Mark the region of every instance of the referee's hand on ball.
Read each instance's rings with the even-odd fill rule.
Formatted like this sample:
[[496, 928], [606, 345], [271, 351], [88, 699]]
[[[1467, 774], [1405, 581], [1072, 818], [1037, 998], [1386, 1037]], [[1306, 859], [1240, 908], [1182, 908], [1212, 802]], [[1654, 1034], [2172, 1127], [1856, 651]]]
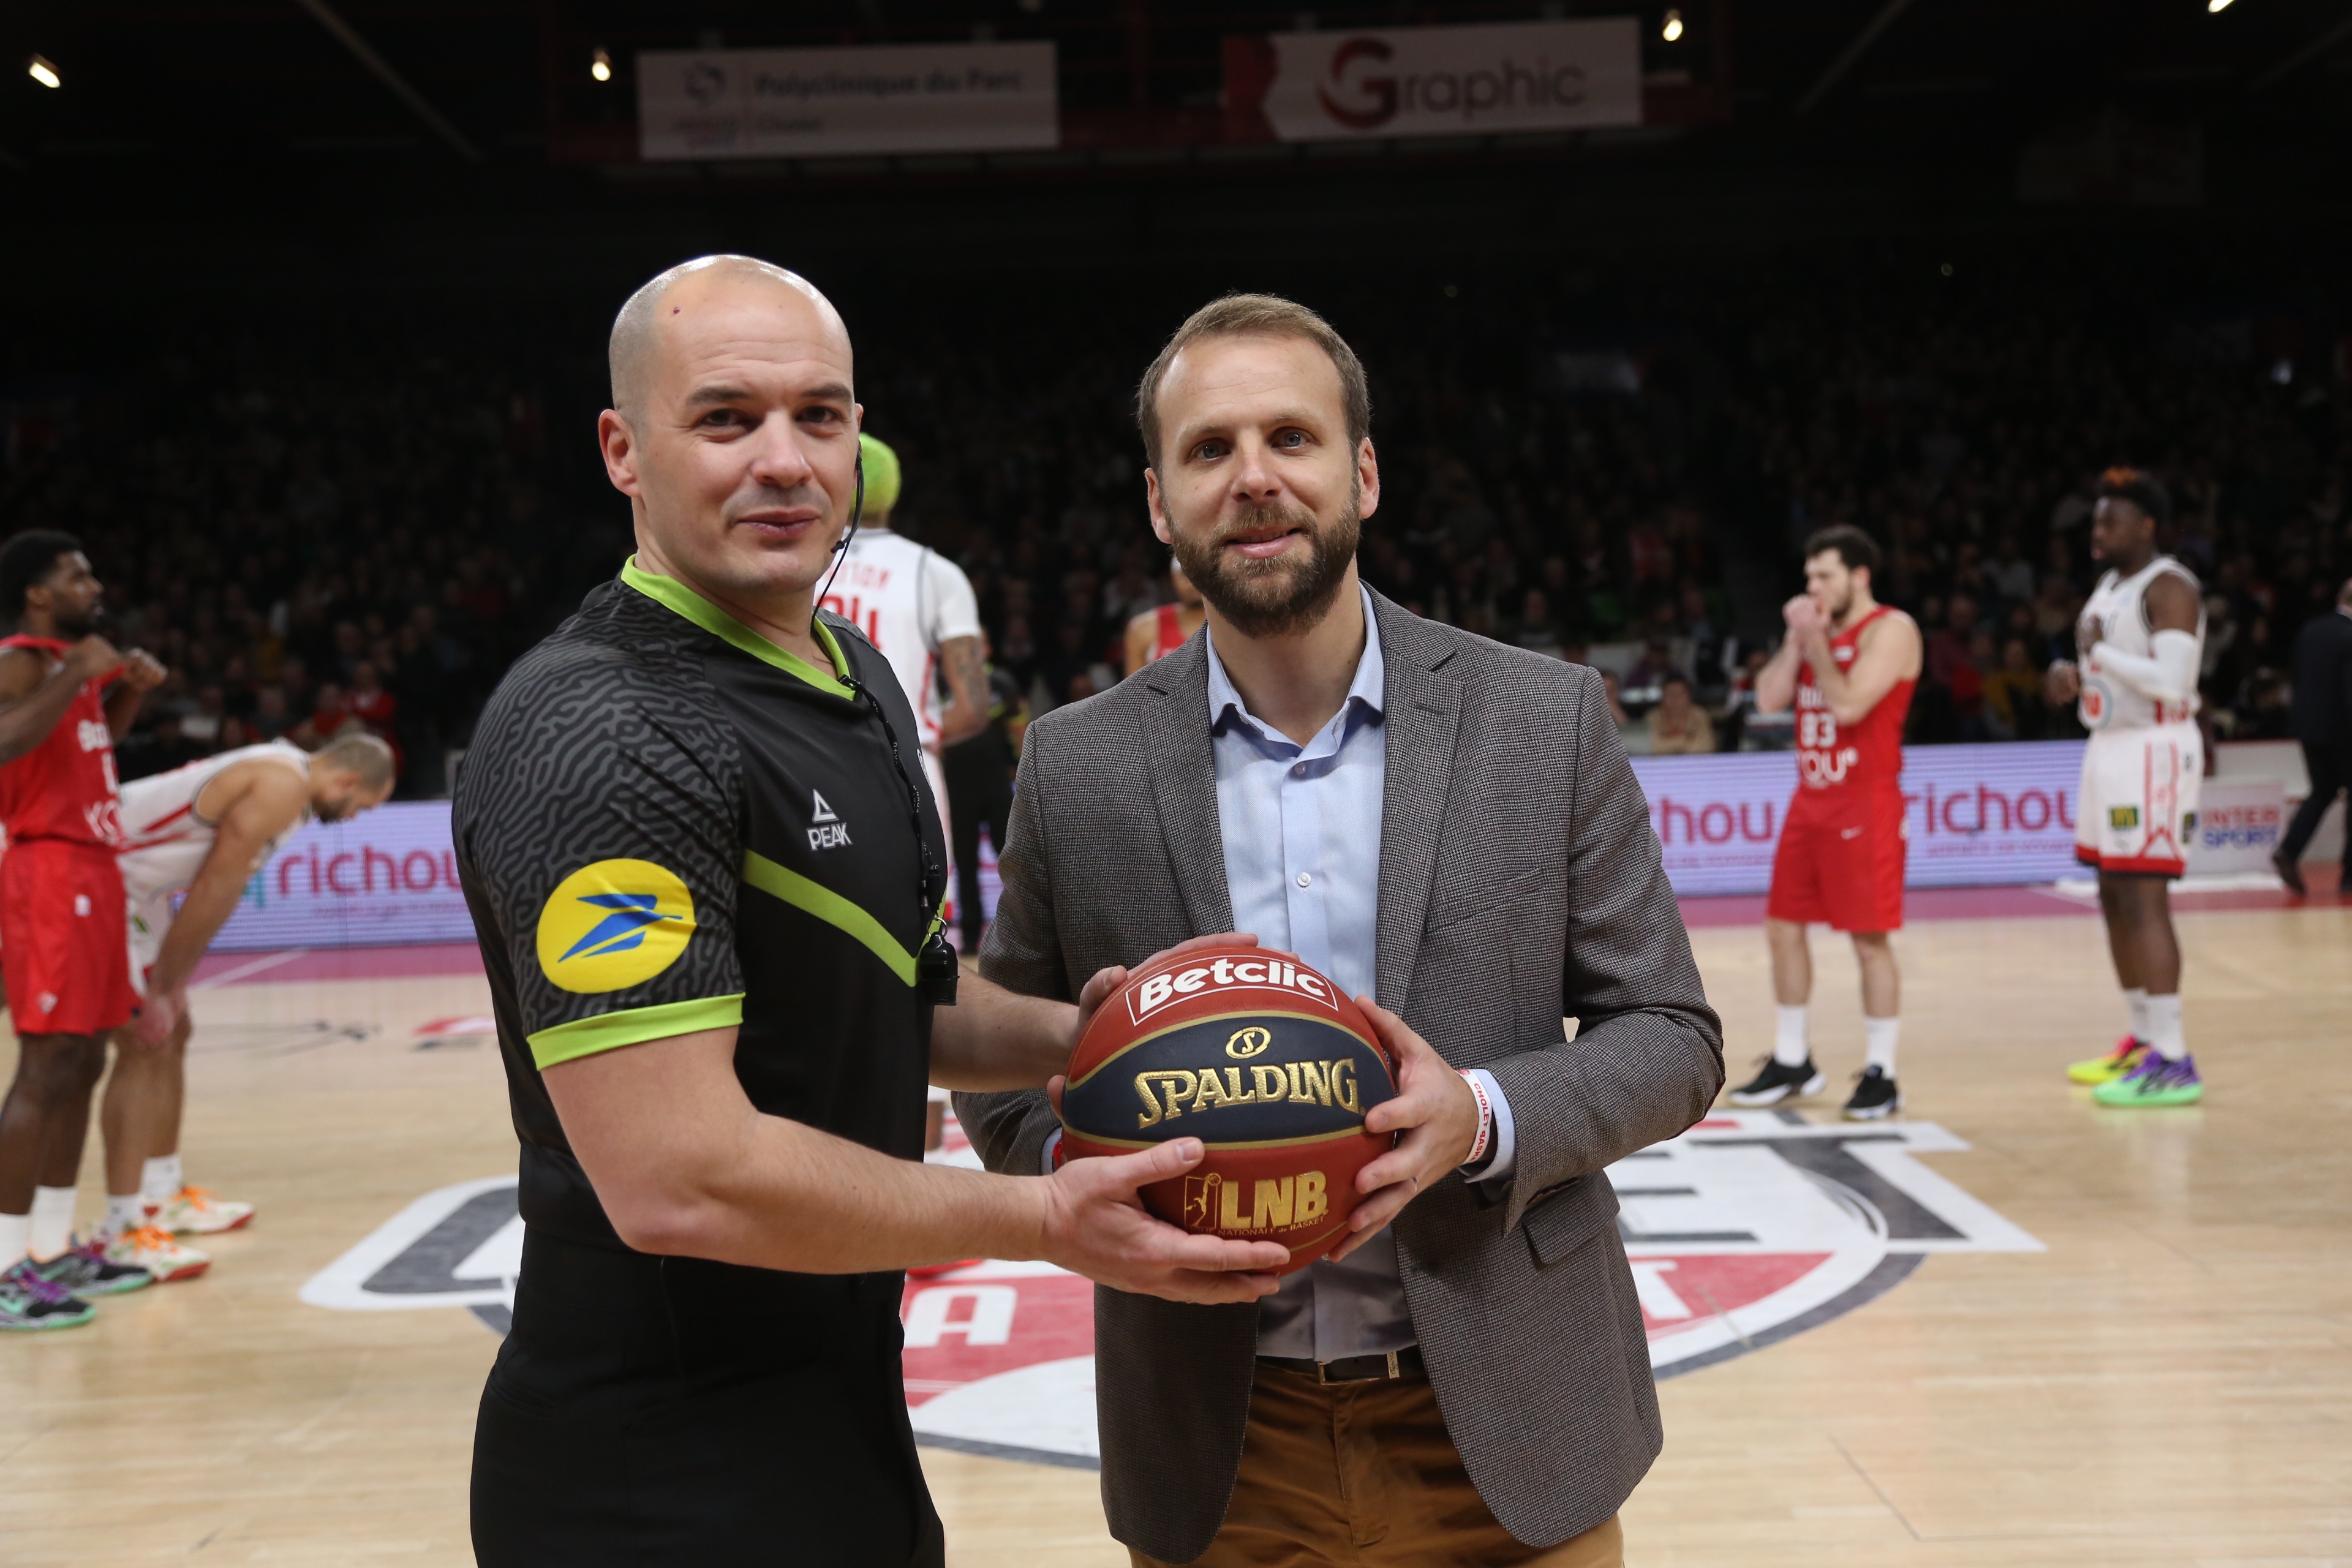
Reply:
[[[1145, 1209], [1138, 1189], [1181, 1175], [1199, 1164], [1206, 1152], [1199, 1139], [1179, 1139], [1133, 1155], [1073, 1160], [1046, 1179], [1048, 1197], [1043, 1254], [1076, 1272], [1116, 1289], [1202, 1305], [1250, 1301], [1276, 1292], [1280, 1281], [1269, 1271], [1288, 1261], [1288, 1250], [1279, 1243], [1231, 1240], [1192, 1234], [1155, 1217]], [[1130, 969], [1112, 965], [1097, 973], [1082, 990], [1070, 1038], [1073, 1047], [1100, 1007], [1124, 986]], [[1255, 935], [1225, 932], [1192, 939], [1146, 960], [1143, 968], [1180, 952], [1202, 948], [1256, 945]], [[1058, 1114], [1065, 1079], [1057, 1075], [1047, 1084], [1048, 1098]]]
[[[1180, 1176], [1200, 1163], [1206, 1152], [1200, 1139], [1178, 1139], [1131, 1155], [1072, 1160], [1043, 1181], [1046, 1203], [1039, 1256], [1113, 1289], [1198, 1304], [1244, 1303], [1272, 1294], [1280, 1287], [1275, 1270], [1289, 1260], [1287, 1248], [1272, 1241], [1253, 1242], [1190, 1233], [1148, 1214], [1138, 1189]], [[1052, 1085], [1057, 1103], [1061, 1079]]]

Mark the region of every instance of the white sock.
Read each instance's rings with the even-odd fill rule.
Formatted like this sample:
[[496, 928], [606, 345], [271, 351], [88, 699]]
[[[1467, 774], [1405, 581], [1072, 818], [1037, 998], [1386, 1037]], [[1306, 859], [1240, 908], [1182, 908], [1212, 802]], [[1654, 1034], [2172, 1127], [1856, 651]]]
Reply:
[[36, 1186], [26, 1252], [37, 1261], [45, 1262], [64, 1252], [69, 1244], [75, 1215], [77, 1188]]
[[30, 1222], [29, 1215], [0, 1215], [0, 1273], [4, 1273], [26, 1256]]
[[1784, 1066], [1799, 1066], [1810, 1058], [1807, 1024], [1809, 1009], [1807, 1005], [1776, 1005], [1777, 1019], [1774, 1060]]
[[1866, 1066], [1879, 1068], [1890, 1078], [1895, 1077], [1895, 1055], [1900, 1026], [1899, 1016], [1890, 1017], [1865, 1017], [1866, 1048]]
[[2148, 995], [2146, 1002], [2149, 1026], [2148, 1041], [2155, 1050], [2167, 1060], [2177, 1060], [2187, 1054], [2179, 998], [2177, 994], [2168, 995]]
[[2122, 993], [2127, 1007], [2131, 1037], [2135, 1040], [2144, 1042], [2150, 1038], [2150, 1025], [2147, 1006], [2148, 995], [2145, 988], [2126, 988]]
[[147, 1223], [145, 1201], [142, 1194], [135, 1193], [128, 1194], [108, 1194], [103, 1233], [110, 1237], [118, 1237], [142, 1226]]
[[142, 1166], [141, 1194], [148, 1205], [160, 1206], [182, 1192], [184, 1183], [180, 1154], [174, 1153], [145, 1160]]

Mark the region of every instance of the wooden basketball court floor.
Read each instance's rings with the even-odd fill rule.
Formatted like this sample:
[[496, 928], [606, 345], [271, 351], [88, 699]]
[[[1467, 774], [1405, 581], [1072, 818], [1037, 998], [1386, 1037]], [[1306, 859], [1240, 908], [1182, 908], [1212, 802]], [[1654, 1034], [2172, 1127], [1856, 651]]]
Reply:
[[[2251, 1568], [2352, 1563], [2352, 910], [2335, 903], [2184, 912], [2188, 1027], [2210, 1088], [2201, 1107], [2137, 1114], [2098, 1110], [2058, 1070], [2114, 1037], [2120, 1016], [2095, 918], [2072, 907], [2042, 917], [1918, 921], [1899, 938], [1907, 986], [1902, 1078], [1912, 1118], [1941, 1123], [1971, 1145], [1927, 1163], [2046, 1245], [2046, 1251], [1932, 1256], [1902, 1285], [1819, 1328], [1661, 1384], [1667, 1447], [1625, 1511], [1629, 1562], [1645, 1568], [2100, 1563]], [[0, 1341], [0, 1564], [468, 1563], [464, 1491], [474, 1408], [496, 1337], [468, 1311], [326, 1311], [297, 1299], [306, 1279], [425, 1191], [512, 1170], [513, 1146], [495, 1048], [482, 1042], [419, 1048], [421, 1026], [487, 1008], [478, 974], [367, 974], [320, 956], [215, 959], [197, 1008], [187, 1157], [194, 1178], [261, 1205], [251, 1230], [218, 1239], [210, 1277], [107, 1302], [92, 1328]], [[1066, 1568], [1126, 1562], [1103, 1531], [1092, 1472], [925, 1449], [953, 1562], [970, 1568]], [[1770, 1013], [1761, 933], [1750, 924], [1699, 925], [1693, 936], [1738, 1071], [1766, 1047]], [[1817, 932], [1816, 1047], [1834, 1086], [1807, 1114], [1830, 1117], [1861, 1054], [1851, 956]], [[83, 1214], [94, 1213], [100, 1186], [93, 1137]]]

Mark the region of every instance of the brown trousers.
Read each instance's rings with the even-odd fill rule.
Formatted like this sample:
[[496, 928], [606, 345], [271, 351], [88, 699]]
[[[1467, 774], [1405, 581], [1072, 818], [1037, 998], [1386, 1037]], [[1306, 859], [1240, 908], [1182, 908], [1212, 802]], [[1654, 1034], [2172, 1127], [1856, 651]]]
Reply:
[[[1197, 1568], [1622, 1568], [1622, 1531], [1616, 1518], [1551, 1548], [1521, 1545], [1496, 1521], [1475, 1489], [1445, 1429], [1427, 1377], [1329, 1384], [1260, 1363], [1256, 1369], [1244, 1453], [1224, 1523]], [[1171, 1567], [1129, 1550], [1134, 1568]]]

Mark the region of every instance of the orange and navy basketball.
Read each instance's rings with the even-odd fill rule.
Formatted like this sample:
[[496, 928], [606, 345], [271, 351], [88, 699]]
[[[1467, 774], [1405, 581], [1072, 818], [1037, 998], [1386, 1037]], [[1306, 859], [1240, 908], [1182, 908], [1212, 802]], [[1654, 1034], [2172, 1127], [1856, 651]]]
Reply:
[[1142, 1189], [1150, 1211], [1193, 1232], [1281, 1242], [1292, 1251], [1282, 1274], [1307, 1266], [1340, 1240], [1355, 1204], [1357, 1173], [1393, 1142], [1364, 1131], [1364, 1114], [1395, 1093], [1392, 1063], [1360, 1010], [1322, 974], [1294, 961], [1250, 946], [1196, 949], [1139, 971], [1094, 1016], [1073, 1054], [1061, 1110], [1068, 1156], [1121, 1154], [1187, 1135], [1202, 1139], [1207, 1156], [1191, 1173]]

